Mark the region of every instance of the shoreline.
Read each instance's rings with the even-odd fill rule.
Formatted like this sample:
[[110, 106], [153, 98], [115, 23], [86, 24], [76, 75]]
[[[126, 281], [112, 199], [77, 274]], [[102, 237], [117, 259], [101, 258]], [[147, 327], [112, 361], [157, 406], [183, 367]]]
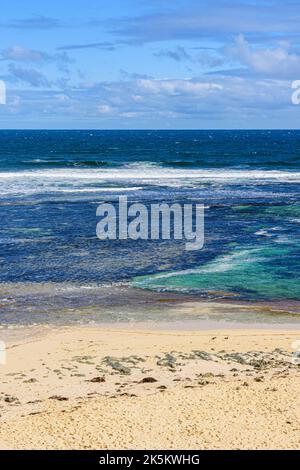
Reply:
[[0, 332], [7, 329], [32, 327], [36, 325], [45, 325], [61, 327], [87, 325], [117, 328], [136, 324], [141, 329], [150, 328], [185, 329], [188, 323], [190, 330], [201, 329], [248, 327], [253, 328], [257, 325], [263, 327], [277, 325], [289, 325], [289, 328], [296, 328], [300, 323], [300, 301], [249, 301], [232, 298], [217, 298], [205, 299], [195, 295], [151, 291], [124, 285], [89, 286], [73, 285], [59, 285], [54, 283], [40, 284], [31, 283], [27, 284], [17, 284], [0, 285], [0, 297], [1, 317]]
[[63, 325], [47, 324], [0, 326], [0, 340], [5, 342], [6, 346], [11, 347], [15, 347], [25, 343], [38, 340], [56, 334], [95, 330], [100, 332], [138, 334], [144, 335], [158, 334], [163, 336], [168, 334], [181, 335], [192, 335], [205, 336], [214, 333], [219, 334], [248, 332], [250, 334], [267, 334], [280, 335], [283, 331], [287, 333], [299, 333], [300, 339], [300, 325], [289, 323], [284, 324], [278, 323], [243, 323], [231, 321], [189, 320], [183, 320], [181, 321], [170, 321], [128, 322], [93, 324], [88, 323]]
[[0, 404], [0, 448], [85, 449], [194, 449], [299, 448], [300, 413], [299, 402], [300, 369], [293, 361], [293, 342], [300, 339], [300, 330], [249, 328], [245, 324], [243, 329], [222, 329], [198, 331], [113, 329], [81, 326], [44, 328], [32, 335], [12, 338], [7, 345], [7, 364], [0, 366], [1, 385]]

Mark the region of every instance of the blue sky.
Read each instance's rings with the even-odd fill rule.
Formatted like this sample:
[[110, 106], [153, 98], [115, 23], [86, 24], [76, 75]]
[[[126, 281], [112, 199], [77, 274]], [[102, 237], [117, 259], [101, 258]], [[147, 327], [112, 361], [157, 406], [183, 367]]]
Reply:
[[1, 5], [0, 26], [0, 79], [6, 83], [7, 103], [0, 106], [0, 128], [300, 128], [300, 107], [291, 103], [291, 82], [300, 79], [300, 1], [271, 0], [265, 1], [238, 0], [234, 1], [188, 0], [172, 2], [165, 0], [82, 0], [64, 1], [11, 0]]

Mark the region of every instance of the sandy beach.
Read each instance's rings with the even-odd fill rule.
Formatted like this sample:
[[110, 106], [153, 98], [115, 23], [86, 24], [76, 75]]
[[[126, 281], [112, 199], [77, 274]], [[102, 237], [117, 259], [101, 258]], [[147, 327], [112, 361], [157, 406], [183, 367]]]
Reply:
[[1, 386], [0, 395], [0, 445], [2, 449], [244, 449], [300, 449], [300, 370], [293, 357], [293, 342], [300, 339], [300, 331], [296, 329], [224, 329], [197, 331], [115, 329], [92, 327], [77, 327], [63, 328], [39, 327], [12, 333], [7, 337], [6, 365], [0, 365]]

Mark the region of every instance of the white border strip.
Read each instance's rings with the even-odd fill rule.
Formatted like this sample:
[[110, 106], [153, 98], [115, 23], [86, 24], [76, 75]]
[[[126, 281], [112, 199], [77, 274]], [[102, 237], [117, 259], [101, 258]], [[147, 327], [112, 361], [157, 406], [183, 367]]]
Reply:
[[0, 80], [0, 106], [1, 104], [5, 105], [6, 103], [6, 86], [4, 81]]

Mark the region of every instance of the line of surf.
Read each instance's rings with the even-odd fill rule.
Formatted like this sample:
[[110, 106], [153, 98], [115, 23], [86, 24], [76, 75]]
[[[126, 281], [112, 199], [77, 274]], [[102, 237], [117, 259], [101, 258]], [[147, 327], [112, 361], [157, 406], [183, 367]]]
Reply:
[[269, 170], [236, 170], [188, 169], [158, 168], [140, 167], [142, 168], [102, 169], [90, 169], [86, 170], [78, 169], [64, 169], [34, 170], [7, 172], [0, 172], [0, 180], [4, 181], [7, 180], [32, 179], [37, 180], [104, 180], [108, 181], [123, 180], [155, 180], [194, 179], [206, 181], [267, 181], [290, 182], [300, 182], [300, 172], [291, 171]]

